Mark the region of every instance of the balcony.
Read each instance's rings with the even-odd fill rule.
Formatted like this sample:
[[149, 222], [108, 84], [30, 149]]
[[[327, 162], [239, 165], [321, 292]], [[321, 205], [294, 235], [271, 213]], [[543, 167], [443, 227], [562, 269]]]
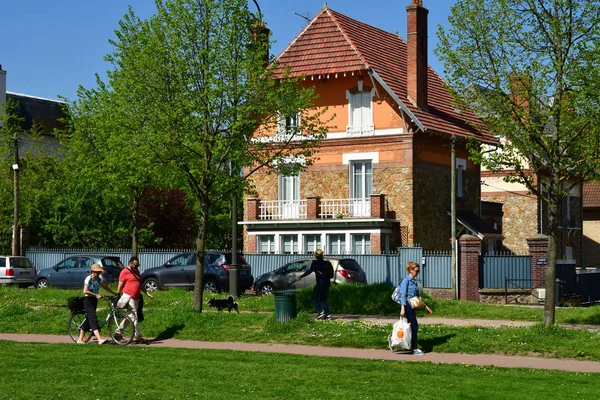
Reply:
[[355, 126], [347, 126], [346, 131], [347, 135], [350, 136], [373, 136], [375, 133], [374, 125], [372, 123], [371, 125]]
[[305, 200], [262, 200], [258, 198], [248, 198], [248, 221], [270, 221], [303, 220], [361, 218], [380, 219], [385, 217], [385, 195], [381, 194], [376, 194], [366, 198], [328, 199], [321, 199], [319, 196], [309, 197]]

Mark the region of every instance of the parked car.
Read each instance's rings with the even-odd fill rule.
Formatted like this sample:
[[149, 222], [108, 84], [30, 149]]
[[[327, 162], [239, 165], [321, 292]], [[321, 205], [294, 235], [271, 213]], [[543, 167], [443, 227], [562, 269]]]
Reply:
[[[167, 261], [164, 265], [146, 270], [141, 275], [143, 287], [149, 291], [163, 289], [169, 287], [176, 287], [193, 289], [195, 285], [196, 253], [192, 252], [179, 254]], [[205, 251], [204, 276], [204, 291], [211, 292], [227, 291], [229, 287], [229, 271], [232, 260], [232, 253], [221, 251]], [[254, 279], [251, 273], [251, 268], [241, 254], [238, 256], [239, 278], [239, 284], [241, 293], [252, 287]]]
[[0, 256], [0, 284], [16, 284], [20, 287], [27, 287], [33, 285], [36, 274], [36, 269], [32, 262], [27, 257], [15, 256]]
[[36, 288], [41, 289], [50, 286], [58, 288], [83, 288], [83, 284], [86, 276], [90, 275], [91, 266], [97, 263], [101, 265], [104, 271], [101, 276], [109, 283], [117, 282], [123, 266], [118, 256], [98, 255], [77, 255], [66, 258], [52, 267], [44, 269], [38, 272], [34, 284]]
[[[297, 281], [301, 274], [305, 272], [309, 267], [314, 258], [307, 258], [293, 261], [286, 264], [274, 271], [262, 275], [257, 278], [254, 285], [254, 289], [257, 294], [266, 295], [278, 290], [295, 289], [300, 289], [317, 284], [314, 273], [310, 274], [301, 280]], [[334, 269], [334, 277], [330, 280], [334, 284], [343, 284], [348, 283], [367, 284], [366, 274], [357, 261], [351, 258], [339, 258], [333, 257], [324, 259], [331, 262]]]

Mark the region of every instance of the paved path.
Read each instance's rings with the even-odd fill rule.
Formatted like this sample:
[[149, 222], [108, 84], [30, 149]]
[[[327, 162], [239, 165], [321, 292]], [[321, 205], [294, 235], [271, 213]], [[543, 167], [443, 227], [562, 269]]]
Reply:
[[[536, 357], [489, 355], [477, 355], [457, 353], [428, 353], [423, 356], [410, 355], [399, 352], [394, 353], [388, 350], [340, 348], [296, 345], [250, 343], [232, 342], [210, 342], [170, 339], [155, 341], [150, 340], [148, 346], [194, 349], [210, 349], [255, 352], [279, 353], [318, 356], [386, 360], [428, 362], [443, 364], [465, 364], [485, 366], [490, 365], [500, 367], [557, 370], [573, 372], [585, 372], [600, 373], [600, 362], [584, 361], [565, 359], [552, 359]], [[59, 343], [70, 343], [76, 346], [67, 335], [13, 334], [0, 333], [0, 340], [24, 342]], [[92, 341], [89, 345], [96, 345]]]

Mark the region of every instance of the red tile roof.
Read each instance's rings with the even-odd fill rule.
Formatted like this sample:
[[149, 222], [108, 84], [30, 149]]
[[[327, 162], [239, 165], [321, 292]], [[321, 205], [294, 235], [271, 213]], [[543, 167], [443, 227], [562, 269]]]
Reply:
[[600, 207], [600, 183], [585, 183], [583, 187], [583, 208], [593, 208]]
[[[279, 65], [275, 72], [280, 77], [286, 67], [290, 68], [291, 74], [297, 76], [303, 74], [308, 76], [351, 72], [371, 69], [378, 74], [387, 85], [426, 129], [441, 133], [466, 137], [475, 136], [485, 141], [496, 142], [494, 138], [487, 134], [487, 130], [476, 116], [470, 111], [457, 112], [453, 106], [453, 100], [444, 80], [429, 66], [428, 71], [428, 110], [422, 110], [414, 106], [407, 98], [407, 43], [399, 36], [358, 21], [325, 7], [313, 19], [308, 25], [277, 58]], [[473, 124], [479, 128], [477, 130], [468, 124]]]

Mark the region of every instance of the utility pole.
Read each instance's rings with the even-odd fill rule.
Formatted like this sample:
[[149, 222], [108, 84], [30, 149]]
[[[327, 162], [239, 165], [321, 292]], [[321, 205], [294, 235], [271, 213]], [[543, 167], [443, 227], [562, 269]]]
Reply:
[[[235, 298], [239, 295], [239, 278], [238, 257], [237, 234], [237, 204], [238, 200], [237, 189], [233, 192], [232, 201], [232, 230], [231, 228], [232, 236], [232, 243], [231, 247], [232, 257], [229, 274], [230, 279], [229, 290], [229, 294]], [[237, 167], [235, 163], [232, 163], [232, 173], [236, 173]]]
[[456, 185], [457, 181], [456, 168], [456, 137], [453, 134], [451, 144], [451, 270], [452, 299], [456, 301], [458, 297], [457, 282], [457, 257], [456, 234]]
[[14, 174], [14, 204], [13, 227], [12, 256], [20, 256], [20, 245], [19, 212], [19, 165], [18, 142], [18, 138], [16, 132], [13, 137], [14, 153], [14, 162], [12, 166]]

